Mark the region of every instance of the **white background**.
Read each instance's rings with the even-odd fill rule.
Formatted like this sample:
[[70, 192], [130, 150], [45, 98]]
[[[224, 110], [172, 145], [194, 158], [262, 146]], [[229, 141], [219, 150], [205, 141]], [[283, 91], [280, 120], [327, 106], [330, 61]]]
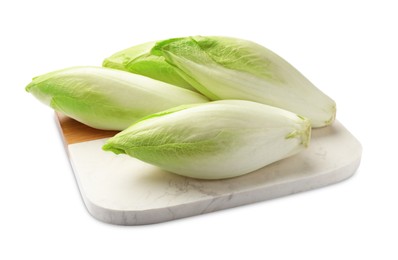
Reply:
[[[19, 1], [1, 1], [0, 8], [0, 111], [1, 115], [0, 232], [0, 259], [274, 259], [386, 259], [398, 259], [398, 222], [397, 114], [398, 60], [398, 10], [393, 1], [250, 1], [150, 1]], [[33, 77], [54, 70], [77, 65], [100, 65], [104, 58], [117, 51], [142, 42], [172, 37], [198, 35], [227, 35], [256, 41], [281, 55], [336, 101], [338, 106], [338, 118], [363, 144], [362, 162], [355, 176], [341, 183], [313, 191], [237, 208], [160, 224], [134, 227], [117, 226], [101, 223], [90, 216], [83, 204], [51, 111], [23, 90]]]

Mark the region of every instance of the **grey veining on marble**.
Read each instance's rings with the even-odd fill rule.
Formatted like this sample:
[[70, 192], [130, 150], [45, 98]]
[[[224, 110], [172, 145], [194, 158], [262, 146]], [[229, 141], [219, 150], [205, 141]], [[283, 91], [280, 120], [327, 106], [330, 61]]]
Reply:
[[137, 225], [157, 223], [185, 217], [207, 213], [250, 203], [267, 200], [329, 185], [343, 180], [353, 175], [359, 166], [362, 149], [360, 144], [338, 121], [332, 126], [313, 130], [311, 142], [308, 149], [294, 156], [272, 164], [249, 174], [236, 178], [221, 180], [199, 180], [180, 176], [166, 172], [156, 167], [127, 156], [104, 152], [101, 148], [106, 139], [91, 141], [67, 146], [70, 159], [82, 197], [88, 210], [92, 216], [103, 222], [122, 225]]

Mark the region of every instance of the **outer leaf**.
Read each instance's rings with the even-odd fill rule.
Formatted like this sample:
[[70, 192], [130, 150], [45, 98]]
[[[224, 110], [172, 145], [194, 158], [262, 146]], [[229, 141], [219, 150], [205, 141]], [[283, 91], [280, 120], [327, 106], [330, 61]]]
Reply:
[[285, 110], [253, 102], [236, 100], [224, 100], [175, 108], [171, 110], [155, 114], [140, 121], [108, 140], [102, 149], [119, 154], [124, 153], [172, 172], [186, 176], [205, 179], [219, 179], [238, 176], [248, 173], [303, 150], [309, 142], [311, 126], [308, 120]]
[[113, 69], [97, 67], [75, 67], [49, 73], [35, 78], [32, 81], [25, 89], [31, 93], [42, 102], [63, 113], [85, 124], [98, 129], [119, 130], [123, 130], [139, 119], [150, 114], [184, 104], [199, 103], [203, 103], [208, 101], [208, 99], [197, 93], [162, 82], [139, 75]]
[[150, 54], [150, 50], [155, 46], [155, 42], [149, 42], [143, 44], [137, 45], [121, 51], [114, 54], [103, 61], [103, 66], [106, 67], [122, 70], [142, 75], [187, 89], [197, 91], [175, 71], [172, 66], [167, 63], [164, 57]]

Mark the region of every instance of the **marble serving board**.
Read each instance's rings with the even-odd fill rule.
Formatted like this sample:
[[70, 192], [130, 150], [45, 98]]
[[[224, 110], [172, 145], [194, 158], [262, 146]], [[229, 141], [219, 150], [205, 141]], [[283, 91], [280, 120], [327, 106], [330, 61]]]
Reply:
[[184, 177], [164, 171], [156, 167], [124, 155], [117, 155], [102, 150], [102, 146], [108, 138], [117, 133], [113, 131], [104, 131], [93, 129], [82, 124], [61, 114], [57, 114], [56, 118], [63, 137], [65, 145], [83, 200], [89, 212], [94, 218], [107, 223], [123, 225], [137, 225], [158, 223], [201, 214], [266, 200], [326, 186], [346, 179], [354, 174], [360, 163], [362, 149], [360, 143], [337, 121], [331, 126], [313, 130], [311, 142], [308, 149], [294, 156], [272, 164], [244, 176], [222, 180], [201, 180]]

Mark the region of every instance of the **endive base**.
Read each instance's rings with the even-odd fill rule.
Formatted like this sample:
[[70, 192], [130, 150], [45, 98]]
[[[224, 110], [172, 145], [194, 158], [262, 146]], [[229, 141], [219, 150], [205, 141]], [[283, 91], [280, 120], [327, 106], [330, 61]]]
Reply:
[[59, 114], [57, 120], [64, 138], [65, 144], [83, 200], [88, 210], [93, 217], [104, 222], [122, 225], [136, 225], [157, 223], [211, 212], [279, 197], [326, 186], [346, 179], [353, 175], [360, 164], [361, 152], [361, 144], [339, 122], [335, 122], [332, 126], [313, 130], [311, 143], [308, 149], [290, 158], [277, 162], [247, 175], [231, 179], [211, 181], [188, 178], [169, 173], [125, 155], [118, 155], [108, 152], [104, 152], [101, 148], [107, 139], [116, 133], [111, 131], [100, 131], [89, 128]]

